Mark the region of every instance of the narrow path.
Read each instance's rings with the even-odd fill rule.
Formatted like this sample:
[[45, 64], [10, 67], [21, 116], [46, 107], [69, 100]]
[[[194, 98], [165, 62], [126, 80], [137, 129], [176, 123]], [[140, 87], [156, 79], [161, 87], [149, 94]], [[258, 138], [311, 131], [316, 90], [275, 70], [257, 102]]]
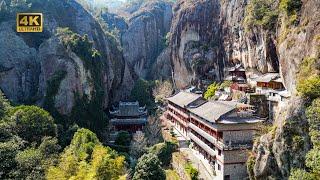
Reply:
[[199, 179], [206, 180], [213, 180], [214, 178], [214, 176], [210, 174], [205, 166], [199, 158], [193, 154], [193, 152], [188, 146], [188, 144], [186, 138], [178, 131], [174, 128], [174, 131], [176, 135], [179, 145], [179, 151], [183, 153], [185, 157], [187, 157], [195, 168], [198, 169], [199, 175]]

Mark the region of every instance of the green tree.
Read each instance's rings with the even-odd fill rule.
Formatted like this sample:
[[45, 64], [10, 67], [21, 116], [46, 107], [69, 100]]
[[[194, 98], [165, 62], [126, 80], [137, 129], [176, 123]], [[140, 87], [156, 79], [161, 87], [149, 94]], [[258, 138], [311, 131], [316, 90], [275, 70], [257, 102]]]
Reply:
[[94, 133], [87, 129], [82, 128], [77, 131], [74, 136], [71, 142], [70, 146], [66, 147], [60, 158], [60, 162], [55, 166], [50, 166], [47, 173], [46, 178], [50, 180], [61, 179], [116, 179], [123, 173], [123, 169], [125, 164], [124, 157], [119, 155], [114, 151], [107, 147], [102, 146], [96, 135]]
[[1, 90], [0, 91], [0, 122], [2, 118], [6, 115], [8, 111], [11, 107], [9, 102], [5, 97]]
[[120, 131], [117, 136], [115, 140], [115, 145], [119, 146], [115, 149], [121, 152], [129, 152], [129, 148], [131, 141], [131, 134], [130, 136], [129, 132], [125, 131]]
[[118, 179], [120, 175], [124, 173], [124, 164], [125, 157], [123, 156], [118, 156], [115, 151], [114, 151], [109, 148], [104, 147], [100, 145], [101, 146], [96, 146], [93, 153], [92, 165], [95, 170], [97, 179]]
[[314, 175], [303, 170], [299, 169], [292, 169], [290, 175], [289, 180], [317, 180], [317, 177]]
[[48, 112], [36, 106], [19, 106], [15, 108], [14, 108], [12, 117], [11, 118], [16, 124], [16, 131], [19, 136], [23, 139], [31, 143], [31, 142], [35, 142], [40, 143], [42, 138], [42, 137], [49, 136], [56, 137], [57, 135], [57, 127], [53, 119]]
[[312, 148], [314, 149], [310, 150], [306, 156], [306, 166], [311, 169], [311, 172], [319, 176], [320, 174], [320, 150], [317, 148]]
[[160, 161], [156, 155], [152, 153], [148, 153], [139, 158], [138, 162], [135, 168], [134, 177], [133, 175], [133, 180], [163, 180], [166, 178], [165, 173], [161, 166], [161, 162]]
[[138, 102], [142, 105], [146, 105], [149, 110], [153, 110], [153, 109], [155, 106], [154, 98], [152, 94], [152, 88], [154, 85], [153, 83], [142, 79], [138, 79], [140, 80], [136, 81], [134, 86], [131, 92], [131, 100], [140, 101]]
[[14, 175], [17, 167], [17, 162], [15, 161], [15, 157], [20, 150], [24, 148], [24, 144], [22, 139], [16, 136], [12, 137], [11, 136], [10, 140], [4, 142], [0, 141], [0, 179], [14, 179]]
[[52, 117], [44, 110], [35, 106], [25, 106], [11, 107], [9, 102], [0, 91], [0, 110], [2, 119], [0, 122], [0, 179], [44, 179], [45, 170], [51, 165], [54, 164], [57, 159], [60, 148], [57, 138], [57, 128]]
[[320, 74], [319, 57], [305, 57], [300, 66], [299, 71], [297, 75], [297, 89], [299, 93], [308, 98], [313, 99], [320, 97]]
[[277, 6], [274, 5], [275, 1], [271, 0], [253, 0], [251, 1], [250, 1], [246, 8], [245, 12], [245, 16], [244, 23], [246, 27], [246, 31], [249, 31], [252, 27], [256, 26], [260, 26], [266, 30], [270, 30], [275, 29], [274, 27], [277, 21], [278, 15], [278, 13]]
[[286, 12], [287, 15], [289, 16], [295, 14], [299, 12], [302, 5], [302, 1], [300, 0], [280, 0], [280, 9], [281, 9]]
[[170, 165], [172, 157], [172, 153], [176, 151], [177, 147], [177, 144], [170, 142], [163, 142], [165, 143], [160, 143], [155, 145], [150, 148], [149, 152], [155, 154], [159, 159], [163, 167], [168, 167]]
[[320, 130], [320, 98], [316, 98], [318, 99], [315, 99], [312, 103], [307, 109], [306, 113], [310, 128], [314, 130]]
[[43, 158], [41, 153], [39, 149], [33, 148], [29, 148], [22, 151], [21, 151], [16, 155], [15, 160], [16, 160], [18, 164], [18, 168], [16, 172], [16, 178], [27, 179], [42, 179], [44, 170], [42, 166], [41, 166]]
[[310, 77], [304, 80], [301, 80], [298, 85], [297, 90], [304, 95], [304, 96], [309, 97], [312, 99], [316, 98], [320, 96], [320, 76], [312, 76], [314, 77]]
[[205, 99], [209, 99], [215, 96], [215, 92], [219, 89], [219, 84], [215, 82], [210, 85], [208, 87], [205, 93], [204, 92], [204, 97]]

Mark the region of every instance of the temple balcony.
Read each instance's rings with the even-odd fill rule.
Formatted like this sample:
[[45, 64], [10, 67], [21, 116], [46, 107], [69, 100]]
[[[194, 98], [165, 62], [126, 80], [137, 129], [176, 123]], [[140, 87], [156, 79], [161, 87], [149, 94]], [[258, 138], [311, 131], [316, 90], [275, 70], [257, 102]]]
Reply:
[[147, 118], [128, 118], [122, 119], [114, 118], [110, 120], [110, 123], [113, 125], [127, 125], [142, 124], [146, 124], [147, 122]]
[[222, 149], [223, 147], [223, 143], [217, 140], [216, 136], [213, 136], [209, 134], [200, 128], [195, 125], [191, 123], [189, 123], [189, 127], [195, 131], [200, 135], [216, 146]]
[[186, 124], [188, 123], [182, 120], [182, 119], [172, 112], [170, 111], [168, 111], [168, 113], [172, 118], [173, 116], [173, 119], [180, 122], [180, 123], [186, 127], [189, 126]]
[[210, 155], [214, 157], [216, 156], [216, 155], [215, 151], [201, 140], [195, 135], [193, 133], [189, 132], [188, 135], [191, 140], [192, 140], [199, 146], [204, 150]]
[[171, 109], [176, 112], [180, 114], [182, 116], [186, 118], [189, 118], [189, 115], [175, 107], [170, 104], [168, 105], [169, 109]]

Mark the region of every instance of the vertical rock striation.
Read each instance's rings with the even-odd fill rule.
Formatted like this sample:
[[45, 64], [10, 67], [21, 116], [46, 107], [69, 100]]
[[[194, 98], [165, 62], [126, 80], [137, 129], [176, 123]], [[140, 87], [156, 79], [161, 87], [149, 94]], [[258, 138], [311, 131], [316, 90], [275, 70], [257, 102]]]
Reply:
[[170, 3], [160, 0], [152, 1], [142, 4], [140, 8], [132, 14], [131, 13], [128, 25], [128, 29], [122, 37], [122, 41], [124, 56], [125, 61], [129, 64], [129, 66], [138, 77], [144, 78], [148, 78], [153, 65], [159, 55], [165, 47], [165, 41], [164, 39], [170, 27], [172, 14], [172, 7]]
[[[72, 31], [82, 36], [87, 33], [89, 40], [93, 42], [93, 47], [99, 51], [101, 55], [101, 60], [103, 65], [101, 75], [103, 89], [104, 93], [103, 102], [104, 109], [113, 101], [119, 100], [118, 98], [124, 98], [129, 94], [133, 84], [131, 73], [128, 69], [123, 57], [122, 53], [112, 39], [104, 33], [98, 22], [79, 4], [75, 1], [71, 1], [57, 0], [59, 1], [35, 2], [28, 6], [22, 3], [15, 6], [8, 6], [10, 12], [0, 24], [0, 43], [1, 47], [0, 54], [0, 87], [9, 99], [16, 103], [35, 103], [42, 104], [47, 95], [48, 81], [52, 79], [56, 72], [63, 71], [67, 72], [61, 82], [57, 93], [54, 97], [54, 105], [61, 114], [66, 115], [70, 114], [75, 102], [75, 94], [82, 96], [85, 95], [89, 97], [96, 91], [93, 82], [93, 72], [84, 67], [84, 60], [69, 49], [64, 46], [57, 36], [57, 29], [60, 27], [67, 27]], [[11, 20], [15, 17], [15, 9], [24, 8], [25, 10], [42, 9], [45, 15], [44, 22], [44, 33], [34, 34], [29, 34], [15, 33], [14, 28], [15, 22]], [[118, 89], [116, 92], [111, 89]], [[125, 87], [120, 89], [118, 87]]]
[[172, 66], [173, 68], [175, 85], [180, 88], [188, 86], [191, 82], [196, 81], [209, 70], [214, 70], [216, 80], [221, 80], [223, 73], [223, 62], [220, 45], [221, 42], [219, 17], [220, 9], [220, 4], [218, 0], [202, 0], [200, 1], [193, 0], [189, 1], [178, 1], [174, 8], [174, 19], [173, 17], [170, 33], [170, 42], [169, 47], [171, 51]]

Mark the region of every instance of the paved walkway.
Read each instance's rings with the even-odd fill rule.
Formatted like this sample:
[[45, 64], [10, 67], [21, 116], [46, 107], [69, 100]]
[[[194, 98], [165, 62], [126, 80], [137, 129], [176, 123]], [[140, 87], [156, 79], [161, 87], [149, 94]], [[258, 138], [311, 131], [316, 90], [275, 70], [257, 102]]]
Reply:
[[206, 180], [213, 180], [214, 178], [213, 174], [209, 172], [204, 164], [200, 159], [200, 158], [196, 156], [192, 150], [188, 147], [188, 144], [186, 139], [187, 138], [174, 128], [174, 132], [176, 135], [177, 139], [179, 143], [179, 151], [183, 153], [190, 161], [195, 168], [198, 169], [199, 175], [199, 179]]

